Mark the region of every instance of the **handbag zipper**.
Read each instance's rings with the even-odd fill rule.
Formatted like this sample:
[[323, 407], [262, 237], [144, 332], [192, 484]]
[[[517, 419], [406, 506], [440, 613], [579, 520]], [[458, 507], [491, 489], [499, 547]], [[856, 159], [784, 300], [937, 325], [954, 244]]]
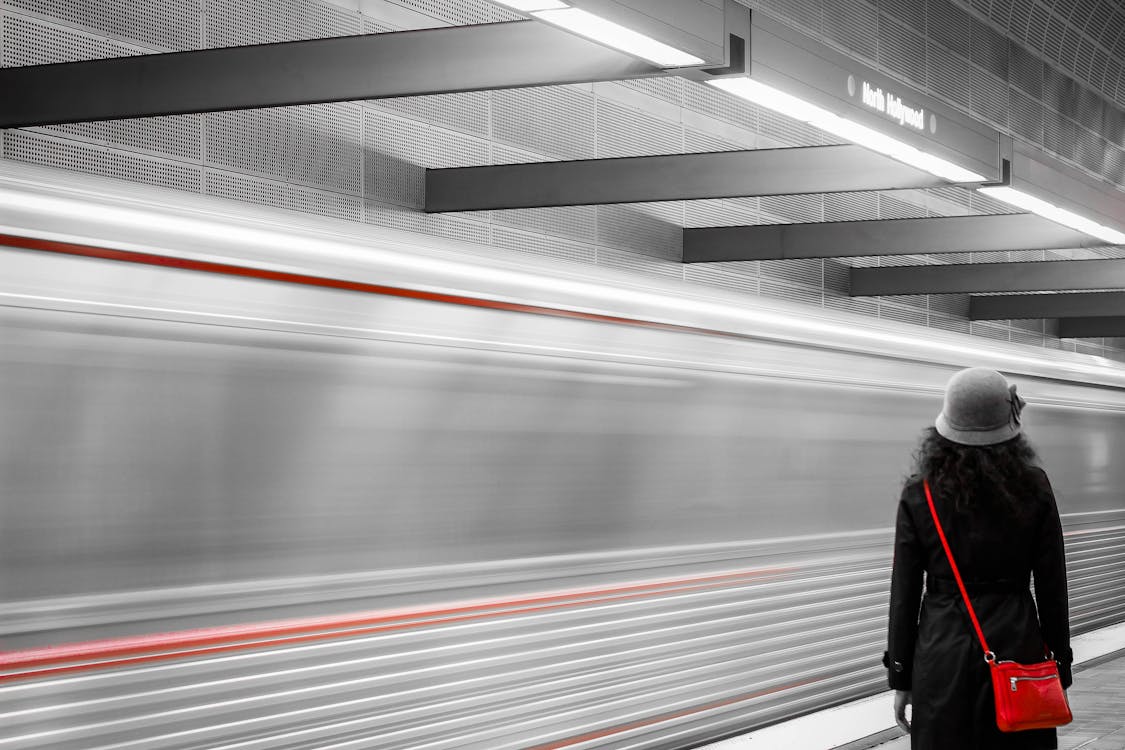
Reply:
[[1010, 688], [1012, 692], [1017, 692], [1017, 683], [1023, 681], [1038, 681], [1055, 679], [1055, 675], [1046, 675], [1048, 676], [1030, 677], [1010, 677]]

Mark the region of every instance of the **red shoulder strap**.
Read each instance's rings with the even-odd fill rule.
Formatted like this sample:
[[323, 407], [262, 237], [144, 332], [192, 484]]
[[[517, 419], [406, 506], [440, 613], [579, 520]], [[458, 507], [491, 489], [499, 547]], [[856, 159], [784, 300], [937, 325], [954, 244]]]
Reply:
[[995, 655], [989, 648], [975, 612], [964, 585], [936, 511], [928, 482], [925, 478], [923, 481], [926, 498], [941, 542], [960, 591], [965, 603], [977, 635], [984, 651], [986, 661], [995, 661]]

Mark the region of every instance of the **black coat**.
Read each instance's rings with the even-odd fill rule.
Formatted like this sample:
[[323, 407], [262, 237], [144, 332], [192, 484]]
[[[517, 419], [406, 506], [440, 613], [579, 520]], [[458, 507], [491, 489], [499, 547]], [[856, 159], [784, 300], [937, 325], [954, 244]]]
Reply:
[[[904, 487], [898, 508], [891, 589], [888, 653], [884, 656], [891, 689], [913, 690], [911, 750], [1026, 750], [1057, 747], [1055, 730], [1035, 730], [1004, 734], [997, 729], [988, 667], [931, 517], [920, 477], [910, 479]], [[1043, 660], [1044, 644], [1056, 655], [1064, 688], [1071, 682], [1068, 606], [1061, 526], [1053, 493], [1045, 473], [1035, 468], [1039, 493], [1026, 499], [1026, 507], [1020, 518], [1001, 511], [988, 502], [970, 502], [959, 512], [953, 501], [934, 494], [935, 506], [988, 643], [999, 659], [1031, 663]], [[1035, 574], [1036, 601], [1029, 591], [1029, 576]], [[926, 590], [923, 598], [923, 571], [926, 575]]]

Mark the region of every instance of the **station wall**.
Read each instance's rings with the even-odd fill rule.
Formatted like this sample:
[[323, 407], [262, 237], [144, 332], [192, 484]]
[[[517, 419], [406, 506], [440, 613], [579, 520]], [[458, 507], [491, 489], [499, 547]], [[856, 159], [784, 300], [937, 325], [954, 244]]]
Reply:
[[[450, 237], [498, 248], [653, 274], [1012, 342], [1071, 350], [1125, 360], [1125, 339], [1059, 340], [1045, 320], [969, 322], [967, 295], [849, 298], [848, 265], [1125, 257], [1121, 248], [682, 265], [680, 231], [685, 226], [1007, 213], [1007, 206], [960, 188], [427, 215], [421, 212], [424, 168], [548, 160], [824, 144], [834, 141], [818, 131], [698, 83], [672, 79], [549, 87], [154, 118], [0, 131], [2, 158], [38, 163], [322, 215]], [[971, 0], [742, 0], [755, 11], [767, 13], [1010, 134], [1038, 145], [1119, 188], [1125, 181], [1125, 38], [1110, 0], [1068, 2]], [[0, 61], [6, 66], [516, 19], [516, 15], [482, 0], [183, 0], [164, 3], [118, 2], [114, 0], [4, 0], [0, 5]]]

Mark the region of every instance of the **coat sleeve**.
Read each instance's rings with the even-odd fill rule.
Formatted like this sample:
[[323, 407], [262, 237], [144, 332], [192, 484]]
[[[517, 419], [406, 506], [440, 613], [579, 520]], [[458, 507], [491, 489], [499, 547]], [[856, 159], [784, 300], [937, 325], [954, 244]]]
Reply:
[[1069, 687], [1072, 681], [1071, 664], [1074, 658], [1070, 646], [1068, 598], [1063, 538], [1058, 508], [1045, 472], [1041, 478], [1049, 503], [1039, 527], [1033, 566], [1037, 606], [1044, 640], [1059, 664], [1060, 677], [1064, 688]]
[[883, 661], [888, 670], [888, 683], [892, 689], [911, 690], [913, 659], [918, 626], [918, 619], [924, 567], [923, 551], [906, 500], [912, 488], [909, 484], [904, 490], [899, 503], [896, 523], [891, 586], [888, 637], [888, 648]]

